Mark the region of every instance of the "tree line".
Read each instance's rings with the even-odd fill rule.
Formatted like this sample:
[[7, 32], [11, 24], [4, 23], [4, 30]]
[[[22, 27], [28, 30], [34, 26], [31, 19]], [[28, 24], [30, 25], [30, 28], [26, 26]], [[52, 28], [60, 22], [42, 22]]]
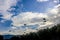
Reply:
[[[4, 39], [7, 40], [60, 40], [60, 24], [57, 24], [57, 25], [51, 28], [47, 28], [47, 29], [40, 30], [37, 32], [32, 32], [28, 34], [24, 35], [16, 35], [9, 39]], [[3, 35], [0, 35], [0, 40], [4, 40]]]

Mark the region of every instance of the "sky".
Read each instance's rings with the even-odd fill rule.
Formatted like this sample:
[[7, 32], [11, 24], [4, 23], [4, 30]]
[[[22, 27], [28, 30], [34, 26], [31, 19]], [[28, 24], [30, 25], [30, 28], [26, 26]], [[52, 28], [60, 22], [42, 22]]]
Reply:
[[[59, 24], [60, 23], [59, 19], [60, 21], [60, 11], [59, 13], [60, 7], [60, 1], [58, 0], [0, 0], [0, 34], [4, 35], [5, 34], [19, 35], [20, 35], [32, 32], [37, 32], [38, 30], [48, 28], [46, 27], [50, 28], [55, 25]], [[45, 20], [44, 21], [44, 19], [45, 19]]]

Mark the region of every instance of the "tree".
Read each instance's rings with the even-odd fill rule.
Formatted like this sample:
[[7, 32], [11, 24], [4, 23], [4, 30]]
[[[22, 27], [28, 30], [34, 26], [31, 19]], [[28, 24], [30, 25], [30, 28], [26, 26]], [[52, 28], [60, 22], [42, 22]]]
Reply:
[[3, 40], [3, 36], [1, 34], [0, 36], [0, 40]]

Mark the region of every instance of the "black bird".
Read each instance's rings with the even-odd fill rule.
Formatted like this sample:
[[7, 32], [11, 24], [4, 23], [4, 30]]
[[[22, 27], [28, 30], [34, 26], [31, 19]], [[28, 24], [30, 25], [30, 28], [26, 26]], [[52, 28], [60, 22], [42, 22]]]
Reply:
[[46, 22], [46, 20], [47, 19], [43, 18], [44, 22]]

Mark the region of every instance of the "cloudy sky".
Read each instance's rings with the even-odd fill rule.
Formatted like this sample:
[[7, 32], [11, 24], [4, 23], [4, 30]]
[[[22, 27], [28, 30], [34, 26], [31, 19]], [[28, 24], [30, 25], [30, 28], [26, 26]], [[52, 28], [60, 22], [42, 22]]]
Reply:
[[0, 34], [13, 34], [18, 35], [19, 33], [19, 35], [28, 33], [33, 32], [37, 32], [37, 30], [43, 29], [49, 27], [50, 29], [50, 27], [60, 23], [59, 19], [60, 21], [60, 11], [59, 13], [60, 7], [60, 1], [58, 0], [0, 0]]

